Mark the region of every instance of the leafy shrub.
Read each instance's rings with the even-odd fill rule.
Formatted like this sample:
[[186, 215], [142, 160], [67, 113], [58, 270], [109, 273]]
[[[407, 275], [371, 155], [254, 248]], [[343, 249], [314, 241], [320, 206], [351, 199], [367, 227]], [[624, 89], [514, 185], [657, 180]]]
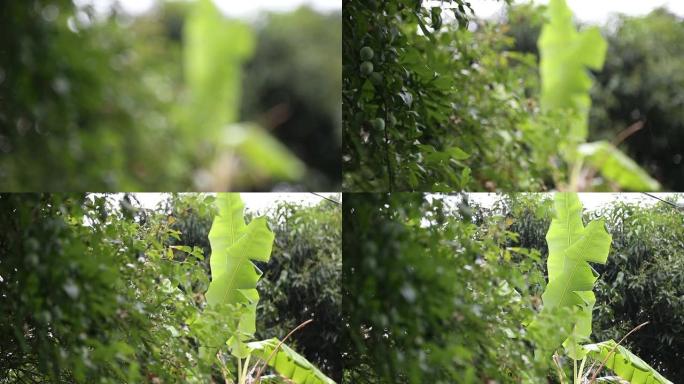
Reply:
[[264, 268], [265, 273], [259, 288], [261, 296], [269, 299], [261, 303], [257, 329], [259, 338], [281, 337], [309, 318], [315, 320], [293, 336], [290, 344], [337, 382], [341, 381], [341, 366], [340, 355], [342, 327], [339, 316], [342, 302], [341, 291], [342, 255], [341, 243], [342, 233], [341, 206], [323, 200], [317, 205], [308, 207], [282, 202], [268, 213], [276, 239], [271, 260]]
[[[144, 209], [138, 206], [133, 195], [125, 196], [118, 201], [107, 196], [10, 194], [0, 196], [0, 226], [3, 230], [0, 238], [0, 309], [0, 383], [28, 382], [92, 382], [109, 383], [132, 382], [223, 382], [224, 369], [237, 372], [231, 361], [222, 366], [214, 359], [203, 359], [199, 342], [209, 334], [222, 332], [231, 327], [231, 308], [219, 308], [207, 315], [202, 328], [188, 325], [201, 314], [206, 314], [205, 295], [210, 283], [208, 264], [212, 252], [203, 253], [208, 227], [216, 213], [213, 197], [193, 194], [175, 195], [155, 209]], [[293, 256], [288, 260], [275, 260], [262, 268], [276, 280], [262, 288], [261, 306], [257, 312], [267, 314], [259, 323], [267, 337], [282, 337], [292, 329], [291, 322], [313, 317], [316, 322], [293, 336], [297, 348], [313, 354], [326, 370], [334, 370], [337, 362], [330, 359], [339, 349], [330, 346], [337, 344], [339, 303], [340, 248], [339, 208], [321, 206], [299, 210], [294, 207], [283, 208], [277, 227], [281, 228], [278, 255]], [[266, 341], [261, 347], [264, 352], [274, 347]], [[287, 268], [302, 268], [298, 272]]]
[[125, 381], [159, 380], [167, 382], [183, 376], [195, 365], [192, 358], [193, 344], [183, 334], [182, 323], [195, 310], [191, 292], [178, 289], [181, 280], [206, 280], [206, 275], [196, 272], [191, 264], [178, 264], [163, 258], [162, 240], [175, 235], [163, 219], [146, 226], [123, 219], [109, 208], [104, 198], [87, 199], [77, 195], [3, 195], [0, 199], [3, 234], [1, 239], [3, 258], [0, 267], [0, 298], [3, 315], [0, 320], [2, 382], [29, 381], [115, 383]]
[[[607, 265], [595, 267], [601, 275], [595, 288], [597, 302], [593, 320], [594, 337], [599, 340], [612, 339], [618, 340], [638, 324], [649, 321], [648, 325], [631, 335], [623, 344], [674, 383], [682, 381], [682, 374], [680, 364], [684, 341], [681, 336], [681, 320], [684, 315], [681, 300], [684, 283], [682, 279], [682, 257], [679, 245], [684, 242], [684, 234], [681, 230], [684, 217], [681, 212], [668, 205], [660, 204], [650, 207], [641, 207], [628, 204], [618, 203], [588, 214], [585, 220], [599, 216], [605, 218], [607, 227], [613, 239]], [[520, 236], [517, 240], [510, 242], [508, 246], [519, 246], [542, 251], [542, 259], [546, 259], [547, 251], [544, 236], [548, 228], [551, 215], [548, 199], [541, 195], [504, 195], [497, 208], [514, 221], [510, 229]], [[490, 217], [493, 213], [485, 209], [483, 217]], [[545, 271], [545, 265], [538, 265], [539, 269]]]
[[[343, 20], [343, 110], [344, 132], [343, 164], [345, 189], [369, 191], [479, 189], [540, 190], [552, 181], [548, 162], [550, 146], [537, 146], [525, 137], [536, 132], [526, 120], [538, 108], [535, 101], [529, 100], [525, 90], [536, 85], [536, 67], [532, 58], [507, 50], [514, 42], [505, 36], [499, 26], [481, 24], [475, 33], [451, 24], [441, 24], [440, 8], [424, 9], [419, 1], [394, 0], [381, 2], [345, 2]], [[444, 5], [444, 12], [454, 13], [461, 26], [468, 25], [465, 2], [454, 1]], [[361, 58], [361, 49], [368, 46], [374, 54], [369, 61]]]
[[[341, 246], [341, 207], [323, 200], [319, 205], [309, 207], [283, 202], [266, 212], [271, 228], [276, 236], [271, 259], [267, 264], [257, 263], [264, 273], [258, 287], [262, 299], [259, 304], [256, 336], [261, 339], [284, 336], [298, 325], [309, 319], [315, 320], [302, 330], [293, 334], [288, 343], [336, 381], [340, 381], [341, 371], [339, 355], [341, 326], [339, 318], [341, 303], [341, 265], [342, 261]], [[164, 204], [166, 212], [175, 218], [171, 227], [181, 233], [180, 239], [170, 239], [170, 245], [180, 244], [202, 248], [206, 257], [202, 264], [208, 274], [211, 251], [207, 238], [215, 212], [212, 196], [190, 194], [171, 195]]]
[[508, 228], [510, 222], [503, 217], [488, 222], [484, 229], [470, 222], [470, 209], [463, 203], [459, 204], [458, 213], [444, 206], [440, 199], [426, 199], [423, 195], [408, 193], [392, 194], [353, 194], [345, 197], [343, 224], [343, 250], [345, 261], [343, 265], [344, 313], [346, 344], [343, 355], [345, 380], [357, 383], [393, 382], [402, 383], [443, 383], [456, 382], [469, 383], [493, 381], [505, 383], [541, 382], [546, 367], [536, 362], [530, 345], [523, 340], [525, 332], [524, 323], [529, 320], [534, 308], [531, 292], [544, 283], [541, 273], [534, 269], [534, 262], [539, 256], [534, 252], [515, 255], [499, 247], [515, 236]]

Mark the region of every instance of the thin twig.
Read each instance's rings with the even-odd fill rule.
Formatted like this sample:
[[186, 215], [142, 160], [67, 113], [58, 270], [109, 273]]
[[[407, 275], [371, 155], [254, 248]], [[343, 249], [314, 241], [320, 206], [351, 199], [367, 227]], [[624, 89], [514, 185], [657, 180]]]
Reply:
[[[614, 139], [611, 144], [616, 148], [623, 142], [632, 135], [640, 130], [644, 127], [644, 121], [638, 121], [616, 135]], [[597, 166], [591, 168], [586, 174], [583, 178], [585, 183], [588, 184], [595, 176], [597, 172], [598, 168], [601, 168], [606, 160], [605, 156]]]
[[680, 207], [679, 206], [671, 202], [660, 198], [652, 194], [645, 192], [641, 192], [644, 194], [652, 198], [656, 199], [673, 207], [678, 209], [679, 211]]
[[287, 334], [283, 339], [279, 341], [278, 345], [274, 349], [269, 356], [264, 362], [263, 366], [257, 372], [254, 382], [258, 384], [260, 379], [261, 375], [267, 366], [269, 361], [271, 360], [277, 351], [281, 346], [284, 342], [286, 340], [295, 332], [307, 325], [313, 321], [313, 318], [305, 321], [299, 325]]
[[613, 140], [612, 144], [616, 147], [632, 135], [641, 130], [644, 126], [644, 121], [638, 121], [624, 130], [619, 133]]
[[647, 321], [635, 327], [619, 340], [619, 341], [611, 350], [601, 364], [593, 374], [588, 384], [593, 384], [598, 374], [603, 368], [608, 360], [620, 344], [630, 335], [643, 327], [650, 322]]
[[316, 196], [331, 202], [337, 204], [337, 205], [341, 205], [341, 203], [333, 199], [327, 197], [315, 192], [309, 192], [312, 194]]

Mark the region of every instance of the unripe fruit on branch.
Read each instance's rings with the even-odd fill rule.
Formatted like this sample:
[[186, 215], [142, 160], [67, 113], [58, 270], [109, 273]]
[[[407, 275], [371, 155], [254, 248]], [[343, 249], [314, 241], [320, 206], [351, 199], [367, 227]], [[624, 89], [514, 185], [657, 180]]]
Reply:
[[370, 75], [373, 71], [373, 65], [372, 63], [368, 61], [364, 61], [360, 66], [360, 70], [362, 74], [362, 75], [366, 76]]
[[381, 74], [377, 72], [373, 72], [370, 76], [370, 79], [373, 84], [378, 86], [382, 85], [383, 82], [383, 78]]
[[385, 121], [381, 118], [377, 118], [373, 120], [372, 121], [372, 126], [377, 130], [383, 130], [385, 127]]
[[369, 46], [364, 46], [360, 51], [360, 56], [363, 61], [367, 61], [371, 60], [374, 56], [374, 52], [373, 52], [372, 48], [368, 47]]
[[397, 124], [397, 120], [395, 116], [391, 113], [390, 113], [388, 117], [389, 122], [390, 126], [395, 126]]

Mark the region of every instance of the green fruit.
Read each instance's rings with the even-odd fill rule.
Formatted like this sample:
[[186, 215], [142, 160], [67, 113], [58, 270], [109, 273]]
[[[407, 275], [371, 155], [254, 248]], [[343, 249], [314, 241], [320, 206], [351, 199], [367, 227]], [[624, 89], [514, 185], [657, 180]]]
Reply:
[[381, 74], [377, 72], [373, 72], [370, 76], [370, 79], [373, 84], [378, 85], [382, 85], [383, 81], [383, 78]]
[[381, 118], [377, 118], [372, 121], [372, 126], [377, 130], [383, 130], [385, 127], [385, 121]]
[[435, 31], [437, 31], [441, 28], [442, 24], [442, 20], [441, 13], [442, 12], [441, 8], [437, 7], [433, 7], [431, 12], [432, 26]]
[[389, 116], [389, 122], [390, 126], [395, 126], [397, 124], [397, 120], [395, 116], [394, 115], [390, 113]]
[[368, 61], [372, 59], [374, 55], [373, 49], [367, 46], [364, 46], [360, 51], [360, 55], [362, 60], [364, 61]]
[[368, 61], [364, 61], [360, 66], [361, 73], [365, 76], [366, 76], [370, 75], [373, 71], [373, 65], [372, 63]]

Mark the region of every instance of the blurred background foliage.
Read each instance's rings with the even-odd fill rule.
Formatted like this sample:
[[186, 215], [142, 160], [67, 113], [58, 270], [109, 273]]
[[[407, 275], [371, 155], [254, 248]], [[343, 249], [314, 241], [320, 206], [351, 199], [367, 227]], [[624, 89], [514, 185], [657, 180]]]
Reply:
[[[224, 383], [218, 365], [208, 366], [198, 358], [197, 338], [186, 324], [188, 319], [200, 312], [210, 279], [208, 272], [210, 255], [206, 237], [215, 212], [212, 196], [193, 194], [173, 195], [153, 209], [141, 207], [135, 196], [10, 194], [0, 196], [2, 234], [0, 238], [0, 342], [0, 383], [33, 382], [92, 382], [109, 383], [132, 382], [169, 383], [175, 382]], [[340, 380], [339, 358], [331, 360], [339, 350], [339, 331], [341, 256], [340, 206], [324, 201], [314, 207], [280, 202], [269, 211], [269, 221], [276, 234], [276, 246], [270, 263], [260, 266], [265, 274], [260, 287], [259, 337], [282, 337], [305, 319], [313, 318], [314, 322], [292, 336], [291, 340], [299, 351], [328, 375]], [[199, 247], [197, 251], [189, 254], [170, 247], [179, 244]]]
[[[546, 273], [547, 250], [545, 236], [553, 214], [552, 201], [548, 196], [527, 194], [500, 195], [492, 207], [484, 208], [463, 195], [448, 200], [438, 195], [425, 196], [412, 193], [355, 194], [345, 199], [343, 252], [345, 256], [343, 293], [346, 336], [343, 356], [345, 380], [362, 383], [479, 382], [519, 383], [524, 382], [557, 382], [547, 363], [535, 359], [533, 344], [544, 342], [544, 332], [556, 332], [555, 326], [535, 334], [527, 334], [524, 326], [540, 308]], [[599, 216], [605, 218], [613, 241], [607, 265], [596, 267], [601, 276], [595, 290], [597, 297], [592, 340], [619, 339], [644, 320], [651, 322], [623, 343], [674, 383], [684, 380], [681, 364], [684, 343], [682, 321], [684, 314], [684, 211], [660, 202], [649, 207], [614, 202], [594, 211], [585, 211], [585, 222]]]
[[[4, 190], [157, 190], [220, 189], [265, 190], [334, 189], [340, 182], [341, 122], [339, 108], [341, 53], [337, 43], [340, 39], [340, 12], [322, 14], [305, 7], [288, 14], [265, 13], [249, 21], [220, 20], [221, 28], [244, 28], [254, 41], [253, 51], [239, 63], [221, 55], [212, 62], [219, 75], [203, 93], [214, 96], [199, 99], [220, 102], [234, 99], [237, 104], [206, 107], [211, 113], [198, 114], [197, 92], [188, 81], [188, 65], [183, 63], [185, 21], [200, 2], [158, 1], [150, 11], [133, 17], [114, 1], [110, 10], [97, 10], [86, 1], [77, 6], [70, 0], [32, 0], [23, 2], [1, 2], [0, 7], [0, 180]], [[206, 41], [207, 46], [234, 44], [235, 33], [226, 34], [217, 29], [214, 37]], [[211, 116], [234, 109], [238, 115], [235, 121], [221, 121]], [[258, 124], [216, 127], [216, 120], [221, 124], [250, 121]], [[226, 99], [223, 94], [232, 87], [243, 90]], [[237, 65], [245, 67], [237, 73], [229, 68]]]
[[[604, 69], [594, 73], [596, 81], [592, 90], [592, 107], [590, 115], [590, 140], [604, 139], [613, 140], [622, 132], [637, 122], [643, 122], [643, 128], [627, 138], [621, 147], [667, 189], [678, 191], [684, 189], [684, 129], [682, 115], [684, 99], [684, 80], [679, 69], [684, 63], [684, 51], [680, 42], [684, 35], [684, 23], [683, 19], [664, 8], [658, 8], [644, 16], [633, 16], [617, 15], [611, 17], [602, 28], [602, 32], [609, 42]], [[545, 18], [544, 14], [546, 7], [528, 2], [519, 2], [510, 7], [504, 21], [508, 27], [507, 34], [515, 39], [514, 50], [539, 56], [536, 42]]]
[[[556, 188], [569, 176], [561, 159], [557, 157], [566, 116], [542, 113], [539, 108], [538, 39], [547, 7], [526, 1], [510, 1], [503, 16], [481, 20], [461, 1], [442, 2], [440, 10], [410, 0], [394, 0], [384, 2], [344, 2], [343, 85], [344, 145], [343, 151], [344, 189], [352, 191], [445, 191], [462, 190], [541, 191]], [[600, 27], [609, 44], [605, 66], [592, 74], [594, 81], [588, 139], [613, 141], [666, 189], [678, 191], [684, 188], [682, 105], [684, 84], [680, 70], [684, 56], [681, 44], [684, 23], [681, 18], [664, 9], [656, 9], [646, 16], [614, 16]], [[597, 177], [583, 189], [617, 189]], [[361, 58], [361, 48], [368, 46], [375, 53], [369, 61]], [[623, 138], [625, 131], [641, 121], [642, 128]], [[363, 73], [361, 66], [365, 61], [372, 64], [371, 74]]]
[[517, 236], [508, 230], [506, 220], [491, 220], [479, 226], [473, 222], [473, 210], [466, 204], [462, 204], [457, 212], [453, 212], [439, 200], [412, 193], [352, 194], [345, 196], [343, 223], [343, 251], [345, 259], [343, 270], [345, 341], [343, 356], [345, 383], [470, 383], [497, 382], [502, 383], [543, 382], [545, 364], [534, 360], [532, 348], [525, 339], [523, 322], [529, 319], [535, 306], [533, 299], [544, 283], [543, 275], [534, 266], [540, 255], [535, 251], [515, 262], [501, 253], [501, 245]]

